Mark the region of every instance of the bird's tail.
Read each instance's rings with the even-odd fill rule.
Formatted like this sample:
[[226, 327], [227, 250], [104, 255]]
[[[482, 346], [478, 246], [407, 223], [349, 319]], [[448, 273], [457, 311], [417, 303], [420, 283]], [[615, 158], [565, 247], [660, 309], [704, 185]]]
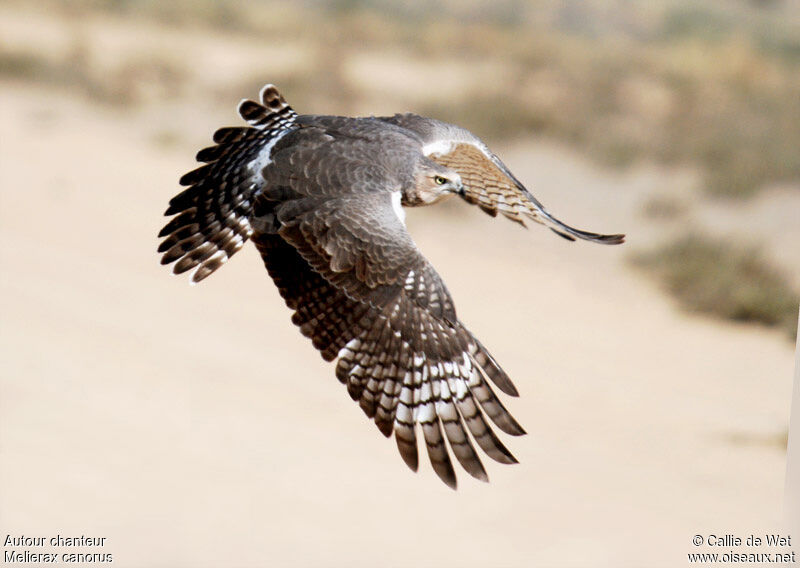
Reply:
[[194, 269], [190, 282], [196, 283], [208, 276], [228, 260], [251, 236], [250, 216], [254, 196], [263, 182], [260, 171], [268, 162], [273, 145], [292, 125], [297, 115], [273, 85], [266, 85], [260, 92], [260, 102], [244, 99], [239, 106], [239, 113], [251, 126], [221, 128], [212, 136], [215, 144], [198, 152], [197, 160], [205, 164], [180, 178], [180, 184], [188, 187], [170, 200], [165, 216], [175, 216], [163, 227], [158, 236], [163, 239], [157, 251], [163, 253], [161, 264], [175, 263], [173, 271], [176, 275]]

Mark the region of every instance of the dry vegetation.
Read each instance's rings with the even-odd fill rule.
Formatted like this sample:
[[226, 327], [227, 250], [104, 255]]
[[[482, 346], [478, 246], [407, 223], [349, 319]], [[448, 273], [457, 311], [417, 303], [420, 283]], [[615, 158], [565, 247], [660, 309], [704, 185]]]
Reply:
[[[699, 167], [707, 195], [743, 198], [771, 184], [800, 181], [800, 27], [797, 9], [785, 2], [634, 2], [618, 6], [614, 1], [530, 3], [516, 0], [492, 2], [309, 1], [296, 3], [194, 0], [48, 1], [39, 3], [39, 9], [58, 14], [72, 31], [65, 48], [48, 52], [44, 41], [15, 46], [0, 40], [0, 76], [64, 88], [121, 108], [189, 96], [222, 106], [254, 92], [266, 81], [277, 83], [299, 110], [351, 114], [366, 109], [413, 110], [465, 125], [490, 140], [537, 135], [574, 145], [604, 163], [620, 166], [644, 160]], [[728, 318], [759, 321], [793, 330], [798, 296], [751, 250], [734, 250], [718, 242], [697, 236], [668, 245], [639, 259], [639, 264], [656, 272], [686, 307]], [[94, 16], [133, 26], [138, 21], [160, 25], [164, 35], [200, 30], [224, 41], [246, 42], [253, 59], [233, 80], [209, 78], [203, 69], [210, 64], [191, 47], [150, 49], [147, 42], [104, 63], [103, 47], [81, 25]], [[684, 215], [685, 205], [668, 199], [648, 204], [645, 214], [655, 217]], [[155, 143], [172, 144], [176, 137], [168, 128], [154, 135]], [[286, 64], [287, 53], [295, 55], [302, 64]]]
[[721, 318], [745, 322], [754, 322], [783, 329], [791, 339], [795, 337], [797, 326], [797, 309], [800, 302], [800, 296], [791, 289], [784, 276], [765, 262], [757, 250], [694, 234], [635, 257], [634, 263], [655, 274], [684, 309]]
[[[418, 110], [463, 123], [493, 139], [537, 133], [575, 144], [607, 163], [623, 165], [642, 158], [702, 166], [707, 191], [717, 195], [746, 196], [768, 184], [800, 178], [800, 25], [791, 7], [781, 2], [684, 3], [674, 0], [618, 6], [612, 1], [579, 3], [545, 2], [534, 5], [512, 0], [491, 3], [467, 2], [377, 2], [362, 0], [290, 3], [199, 0], [168, 2], [79, 0], [66, 4], [51, 1], [51, 8], [79, 20], [85, 13], [101, 13], [126, 20], [145, 19], [174, 27], [204, 27], [228, 33], [300, 45], [312, 52], [308, 64], [288, 72], [271, 71], [268, 59], [240, 84], [227, 86], [240, 97], [243, 87], [277, 80], [294, 98], [317, 100], [306, 93], [324, 93], [330, 110], [359, 108], [359, 99], [376, 97], [351, 71], [353, 60], [369, 54], [396, 54], [444, 70], [423, 76]], [[168, 96], [180, 90], [180, 82], [199, 63], [185, 57], [178, 62], [168, 53], [160, 60], [126, 62], [113, 73], [93, 77], [91, 45], [76, 47], [77, 56], [62, 58], [58, 65], [37, 59], [37, 54], [1, 50], [1, 72], [53, 81], [72, 82], [106, 100], [135, 100], [142, 83], [152, 82]], [[451, 85], [446, 69], [452, 61], [473, 69], [478, 79], [465, 85]], [[481, 71], [487, 67], [503, 68], [502, 81]], [[500, 105], [496, 95], [502, 90], [505, 101]]]
[[68, 89], [104, 104], [115, 106], [127, 106], [135, 105], [154, 95], [159, 98], [176, 94], [180, 91], [182, 82], [182, 69], [165, 61], [129, 59], [125, 61], [110, 74], [99, 72], [92, 63], [92, 54], [88, 46], [78, 41], [58, 60], [53, 60], [33, 51], [0, 51], [0, 76], [39, 83], [48, 86]]

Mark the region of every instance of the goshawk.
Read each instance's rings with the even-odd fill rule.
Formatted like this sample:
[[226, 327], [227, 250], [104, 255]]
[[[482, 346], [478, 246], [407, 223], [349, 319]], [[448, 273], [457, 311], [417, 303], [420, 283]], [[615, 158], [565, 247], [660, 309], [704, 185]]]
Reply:
[[456, 488], [456, 477], [447, 447], [469, 474], [484, 481], [489, 480], [471, 439], [490, 457], [505, 464], [517, 462], [495, 434], [487, 418], [503, 431], [514, 436], [526, 433], [499, 400], [488, 381], [510, 396], [519, 395], [511, 380], [477, 338], [459, 321], [451, 296], [437, 272], [422, 255], [406, 229], [403, 206], [428, 205], [455, 194], [493, 216], [501, 214], [523, 225], [526, 219], [541, 223], [568, 240], [583, 239], [602, 244], [622, 244], [624, 235], [602, 235], [572, 228], [552, 216], [482, 141], [463, 128], [414, 114], [358, 118], [296, 114], [273, 85], [263, 87], [259, 102], [244, 99], [237, 110], [249, 126], [221, 128], [213, 135], [214, 145], [198, 152], [197, 160], [205, 164], [179, 179], [187, 188], [172, 199], [165, 214], [173, 217], [159, 233], [162, 264], [174, 263], [175, 274], [192, 270], [191, 281], [196, 284], [220, 267], [250, 239], [255, 243], [275, 284], [292, 312], [292, 321], [328, 361], [336, 360], [336, 376], [386, 437], [393, 433], [402, 458], [413, 471], [418, 468], [417, 429], [419, 425], [433, 469], [448, 486]]

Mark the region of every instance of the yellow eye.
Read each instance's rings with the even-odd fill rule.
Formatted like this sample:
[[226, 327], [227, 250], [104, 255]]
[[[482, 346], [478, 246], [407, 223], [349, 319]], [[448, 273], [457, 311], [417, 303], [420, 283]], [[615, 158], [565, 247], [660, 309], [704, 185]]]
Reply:
[[434, 180], [437, 185], [442, 185], [446, 183], [447, 183], [448, 180], [446, 178], [437, 175], [437, 176], [434, 177]]

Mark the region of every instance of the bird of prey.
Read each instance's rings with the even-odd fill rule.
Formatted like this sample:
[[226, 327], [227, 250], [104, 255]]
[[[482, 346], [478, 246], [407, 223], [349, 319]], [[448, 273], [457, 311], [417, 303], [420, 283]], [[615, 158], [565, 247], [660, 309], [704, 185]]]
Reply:
[[205, 163], [179, 180], [186, 189], [171, 199], [165, 215], [174, 216], [159, 233], [162, 264], [174, 263], [174, 274], [192, 271], [191, 283], [202, 281], [223, 264], [249, 240], [253, 241], [302, 334], [310, 338], [326, 361], [336, 361], [335, 374], [384, 436], [394, 435], [402, 459], [414, 471], [418, 470], [417, 434], [420, 430], [434, 471], [450, 488], [457, 487], [450, 451], [469, 474], [485, 482], [489, 479], [471, 440], [498, 463], [518, 463], [492, 430], [490, 422], [513, 437], [526, 433], [497, 398], [490, 382], [509, 396], [519, 395], [513, 383], [481, 342], [459, 321], [452, 298], [438, 273], [419, 251], [406, 228], [404, 207], [427, 205], [453, 194], [495, 216], [499, 213], [523, 225], [526, 219], [541, 223], [568, 240], [582, 239], [603, 244], [622, 244], [625, 235], [603, 235], [575, 229], [554, 218], [481, 140], [463, 128], [414, 114], [359, 118], [297, 114], [272, 84], [260, 91], [260, 101], [242, 100], [237, 111], [250, 126], [220, 128], [213, 136], [215, 144], [198, 152], [197, 161]]

